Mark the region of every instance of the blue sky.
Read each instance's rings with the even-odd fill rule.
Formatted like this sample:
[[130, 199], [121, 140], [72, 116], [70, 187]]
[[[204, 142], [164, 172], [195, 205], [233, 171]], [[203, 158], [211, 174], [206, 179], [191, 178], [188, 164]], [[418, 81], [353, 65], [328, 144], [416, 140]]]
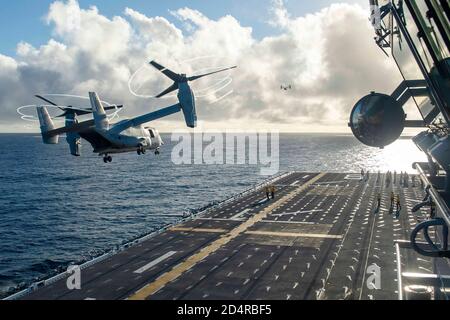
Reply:
[[[229, 13], [239, 20], [243, 26], [252, 26], [254, 37], [259, 38], [279, 32], [266, 23], [269, 18], [269, 11], [271, 0], [228, 0], [224, 1], [206, 0], [168, 0], [164, 1], [154, 0], [79, 0], [80, 7], [85, 8], [94, 5], [98, 7], [101, 14], [111, 17], [115, 15], [122, 15], [125, 8], [129, 7], [150, 16], [162, 16], [176, 24], [180, 23], [167, 11], [187, 7], [198, 10], [210, 18], [214, 20]], [[44, 18], [50, 5], [55, 0], [16, 0], [14, 1], [3, 1], [0, 13], [0, 53], [9, 56], [14, 56], [17, 45], [21, 40], [36, 46], [46, 43], [51, 36], [51, 26], [46, 25]], [[355, 2], [365, 4], [365, 0], [345, 0], [341, 1], [323, 0], [291, 0], [284, 3], [292, 16], [297, 16], [314, 12], [334, 2]]]

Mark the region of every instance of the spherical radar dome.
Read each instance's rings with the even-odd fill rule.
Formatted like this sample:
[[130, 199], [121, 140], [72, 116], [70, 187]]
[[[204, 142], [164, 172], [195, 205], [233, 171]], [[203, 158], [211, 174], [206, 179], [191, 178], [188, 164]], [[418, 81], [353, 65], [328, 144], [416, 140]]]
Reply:
[[405, 124], [406, 115], [403, 110], [401, 105], [389, 95], [377, 93], [371, 93], [358, 101], [351, 112], [349, 125], [355, 137], [364, 144], [373, 147], [382, 148], [392, 143], [398, 139], [403, 131]]

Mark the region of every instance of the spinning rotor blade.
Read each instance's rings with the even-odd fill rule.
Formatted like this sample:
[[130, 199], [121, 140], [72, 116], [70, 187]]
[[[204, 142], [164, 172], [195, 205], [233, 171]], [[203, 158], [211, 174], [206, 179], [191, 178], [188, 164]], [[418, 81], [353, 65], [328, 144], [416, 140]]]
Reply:
[[178, 89], [178, 83], [176, 82], [174, 82], [171, 86], [156, 96], [156, 98], [159, 98], [165, 95]]
[[[105, 111], [116, 109], [122, 109], [123, 107], [123, 105], [114, 105], [105, 107], [104, 108]], [[91, 110], [93, 109], [88, 109]]]
[[151, 61], [150, 64], [151, 65], [157, 69], [169, 78], [175, 82], [180, 82], [184, 79], [183, 78], [181, 75], [177, 74], [174, 72], [161, 65], [154, 61]]
[[[70, 106], [60, 106], [46, 98], [41, 96], [42, 95], [35, 95], [35, 97], [36, 97], [64, 111], [64, 113], [60, 115], [56, 116], [57, 117], [64, 117], [69, 113], [73, 113], [77, 115], [84, 115], [92, 113], [92, 109], [90, 108], [78, 108]], [[123, 105], [115, 105], [111, 106], [108, 106], [104, 108], [106, 111], [115, 109], [119, 109], [123, 108]]]
[[61, 109], [62, 111], [63, 109], [55, 103], [39, 95], [36, 95], [34, 96], [50, 104], [51, 105], [55, 106]]
[[74, 108], [70, 106], [66, 107], [59, 107], [60, 109], [64, 111], [64, 113], [55, 117], [64, 117], [68, 114], [75, 114], [79, 116], [82, 115], [84, 115], [92, 113], [91, 109], [82, 109]]
[[193, 81], [201, 78], [206, 76], [218, 73], [232, 69], [238, 68], [236, 67], [238, 66], [234, 66], [232, 67], [231, 67], [223, 69], [217, 71], [204, 74], [195, 76], [192, 76], [188, 78], [187, 77], [188, 81]]
[[[82, 108], [76, 108], [70, 106], [66, 107], [58, 107], [66, 112], [56, 117], [65, 117], [67, 114], [72, 113], [73, 113], [79, 116], [82, 115], [84, 115], [92, 113], [92, 109], [90, 108], [80, 109]], [[114, 110], [123, 108], [123, 105], [118, 105], [116, 106], [112, 106], [104, 107], [105, 112], [106, 111], [110, 110]]]

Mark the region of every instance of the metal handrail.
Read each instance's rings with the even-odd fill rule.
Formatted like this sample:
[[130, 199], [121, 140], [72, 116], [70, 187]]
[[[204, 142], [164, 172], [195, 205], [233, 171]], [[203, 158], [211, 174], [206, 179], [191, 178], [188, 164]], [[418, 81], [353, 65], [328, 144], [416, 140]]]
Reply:
[[396, 252], [397, 268], [397, 274], [398, 294], [398, 298], [399, 300], [403, 300], [403, 291], [402, 278], [402, 274], [401, 267], [402, 269], [400, 250], [400, 246], [398, 242], [396, 242], [395, 245]]
[[428, 188], [428, 192], [434, 201], [438, 210], [438, 211], [442, 213], [442, 217], [445, 221], [448, 226], [450, 226], [450, 210], [447, 205], [443, 200], [439, 193], [434, 187], [432, 183], [431, 183], [426, 175], [426, 170], [422, 168], [422, 164], [417, 162], [413, 164], [413, 168], [417, 170], [419, 173], [419, 175], [422, 180], [427, 187]]

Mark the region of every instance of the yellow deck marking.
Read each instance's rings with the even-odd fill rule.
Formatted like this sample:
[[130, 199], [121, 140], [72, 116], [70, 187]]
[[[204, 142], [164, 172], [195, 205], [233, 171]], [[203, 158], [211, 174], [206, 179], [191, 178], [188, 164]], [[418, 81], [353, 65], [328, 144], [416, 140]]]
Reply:
[[286, 237], [300, 237], [319, 238], [340, 239], [343, 237], [340, 235], [319, 234], [302, 233], [284, 232], [259, 231], [247, 231], [244, 233], [248, 234], [257, 235], [273, 236]]
[[142, 288], [128, 298], [130, 300], [144, 300], [158, 291], [168, 283], [176, 279], [186, 271], [193, 267], [212, 253], [240, 235], [256, 223], [266, 218], [268, 214], [278, 207], [284, 204], [303, 191], [309, 186], [317, 181], [327, 173], [322, 173], [317, 175], [302, 185], [297, 187], [289, 193], [273, 203], [238, 226], [230, 231], [228, 234], [223, 235], [218, 239], [213, 242], [196, 253], [192, 255], [169, 271], [163, 274], [155, 280]]
[[192, 232], [197, 232], [216, 233], [224, 233], [229, 230], [224, 229], [214, 228], [195, 228], [177, 227], [172, 227], [174, 228], [170, 228], [169, 231], [173, 231]]
[[[256, 230], [254, 231], [246, 231], [245, 234], [258, 235], [272, 236], [287, 237], [300, 237], [319, 238], [340, 239], [343, 237], [340, 235], [334, 235], [314, 233], [315, 234], [309, 233], [283, 232], [265, 231]], [[224, 229], [204, 228], [193, 228], [175, 227], [168, 230], [171, 231], [193, 232], [216, 233], [224, 233], [228, 230]]]

